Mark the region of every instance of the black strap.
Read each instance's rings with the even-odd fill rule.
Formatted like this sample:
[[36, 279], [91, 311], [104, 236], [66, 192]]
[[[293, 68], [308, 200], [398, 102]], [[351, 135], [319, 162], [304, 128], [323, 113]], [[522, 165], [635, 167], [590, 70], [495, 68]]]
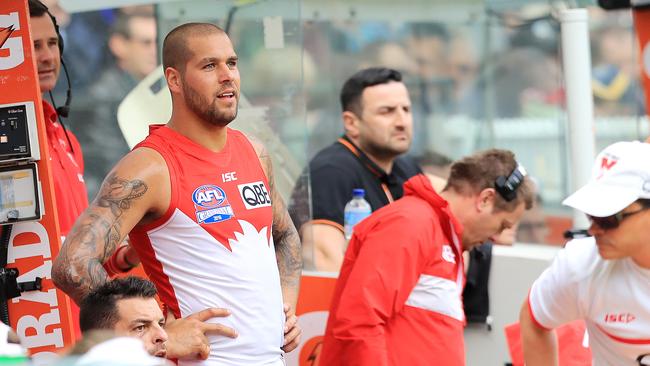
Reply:
[[344, 134], [341, 138], [351, 145], [355, 149], [353, 150], [347, 149], [354, 155], [355, 155], [360, 162], [365, 165], [367, 169], [377, 176], [382, 183], [389, 184], [391, 183], [390, 178], [391, 176], [373, 161], [357, 146]]
[[6, 267], [8, 258], [8, 248], [13, 226], [12, 224], [2, 226], [2, 232], [0, 235], [0, 320], [7, 325], [9, 325], [9, 316], [8, 305], [9, 295], [7, 290], [7, 286], [9, 279], [7, 275], [9, 274]]
[[10, 241], [13, 224], [9, 224], [0, 227], [2, 231], [0, 234], [0, 320], [7, 325], [10, 325], [9, 320], [8, 301], [13, 298], [20, 296], [23, 291], [40, 291], [42, 287], [42, 279], [38, 277], [33, 281], [18, 283], [17, 280], [19, 273], [18, 269], [14, 268], [7, 268], [9, 242]]
[[7, 264], [8, 258], [8, 251], [9, 243], [13, 226], [12, 224], [8, 224], [10, 225], [5, 225], [1, 227], [3, 232], [0, 235], [0, 268], [5, 268]]

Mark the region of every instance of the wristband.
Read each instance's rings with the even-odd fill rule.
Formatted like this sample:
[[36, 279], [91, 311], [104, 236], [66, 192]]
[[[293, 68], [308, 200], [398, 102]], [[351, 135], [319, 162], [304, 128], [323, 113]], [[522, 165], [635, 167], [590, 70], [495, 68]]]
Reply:
[[[130, 266], [129, 270], [138, 266], [138, 264], [134, 264], [130, 262], [129, 261], [127, 256], [126, 253], [123, 257], [124, 262], [129, 266]], [[129, 246], [125, 245], [124, 248], [128, 247]]]
[[120, 252], [121, 251], [128, 248], [128, 245], [124, 245], [119, 247], [118, 247], [113, 257], [115, 258], [115, 267], [117, 267], [118, 268], [120, 272], [127, 272], [133, 268], [137, 266], [137, 264], [135, 265], [129, 262], [125, 254], [123, 257], [123, 262], [129, 267], [126, 269], [120, 268], [120, 266], [116, 263], [118, 263], [117, 259]]

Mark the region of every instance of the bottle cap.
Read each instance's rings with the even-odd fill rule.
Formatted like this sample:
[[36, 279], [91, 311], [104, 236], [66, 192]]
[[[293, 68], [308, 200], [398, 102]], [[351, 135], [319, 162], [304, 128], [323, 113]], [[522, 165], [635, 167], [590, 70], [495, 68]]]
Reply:
[[365, 196], [365, 190], [361, 188], [356, 188], [354, 189], [353, 190], [353, 197], [361, 197]]
[[29, 363], [29, 358], [26, 356], [18, 356], [2, 355], [4, 356], [0, 356], [0, 365], [13, 365], [17, 366], [22, 365], [28, 365]]

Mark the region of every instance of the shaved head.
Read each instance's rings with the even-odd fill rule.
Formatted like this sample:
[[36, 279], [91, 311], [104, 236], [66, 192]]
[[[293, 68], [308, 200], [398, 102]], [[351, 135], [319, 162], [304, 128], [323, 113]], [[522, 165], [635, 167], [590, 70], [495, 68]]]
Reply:
[[174, 28], [165, 38], [163, 44], [163, 69], [170, 67], [183, 72], [186, 64], [189, 59], [193, 57], [193, 52], [188, 46], [188, 39], [195, 37], [202, 37], [213, 34], [225, 34], [224, 30], [214, 24], [206, 23], [187, 23]]

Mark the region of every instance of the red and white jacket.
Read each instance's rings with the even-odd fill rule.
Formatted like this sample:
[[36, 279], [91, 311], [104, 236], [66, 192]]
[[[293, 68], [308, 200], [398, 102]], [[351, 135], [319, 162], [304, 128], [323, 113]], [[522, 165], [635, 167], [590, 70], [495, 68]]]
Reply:
[[446, 201], [436, 193], [425, 176], [417, 175], [404, 184], [405, 196], [391, 205], [381, 208], [356, 226], [344, 259], [331, 307], [320, 361], [320, 365], [465, 365], [464, 351], [463, 330], [465, 321], [461, 297], [465, 279], [461, 247], [462, 227], [452, 214]]

